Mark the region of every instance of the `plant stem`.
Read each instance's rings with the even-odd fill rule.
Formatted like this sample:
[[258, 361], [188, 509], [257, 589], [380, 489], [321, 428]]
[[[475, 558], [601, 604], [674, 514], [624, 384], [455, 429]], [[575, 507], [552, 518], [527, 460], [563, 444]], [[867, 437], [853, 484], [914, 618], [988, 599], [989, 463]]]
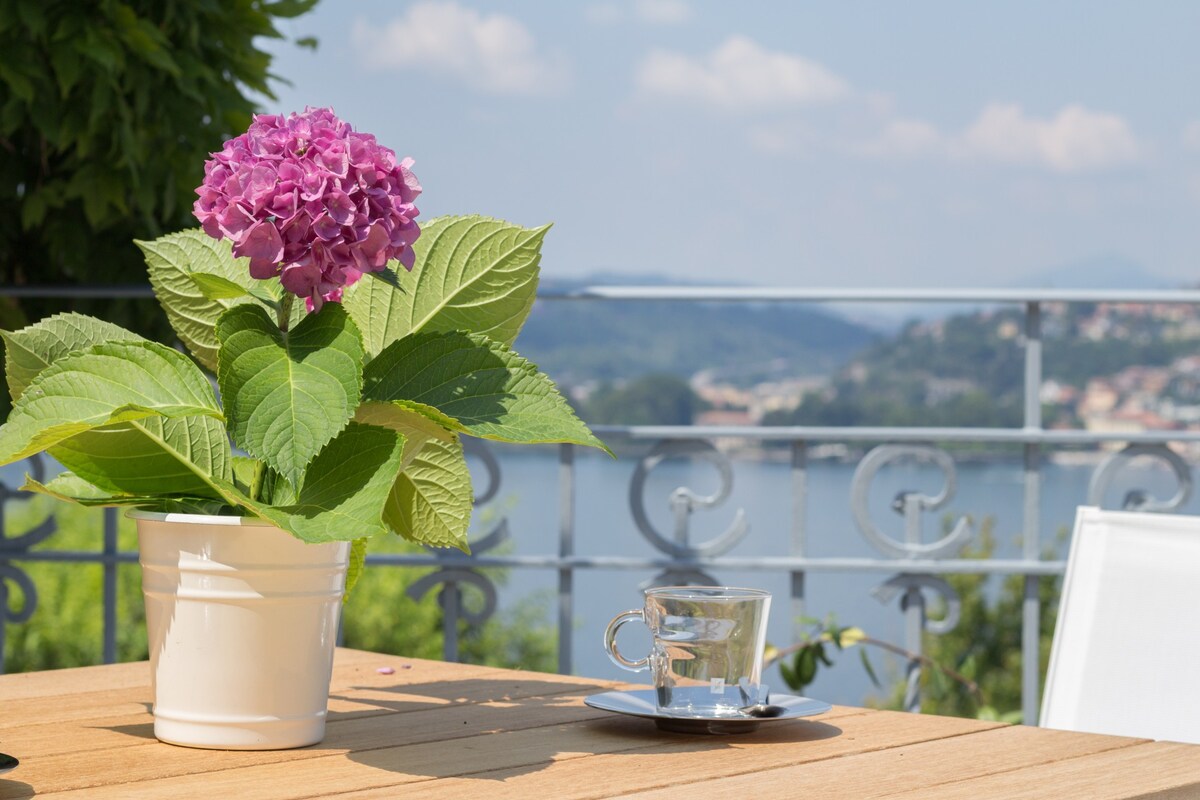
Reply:
[[249, 496], [252, 501], [259, 501], [265, 474], [265, 462], [260, 461], [256, 463], [254, 472], [249, 489]]
[[279, 303], [278, 314], [278, 327], [283, 332], [288, 332], [291, 308], [296, 297], [289, 292], [285, 291]]
[[[931, 667], [938, 670], [963, 686], [978, 702], [983, 703], [982, 693], [977, 683], [954, 670], [939, 663], [923, 655], [918, 654], [891, 643], [868, 636], [864, 636], [855, 643], [872, 645], [910, 660], [915, 660], [927, 667]], [[807, 640], [776, 651], [772, 658], [764, 663], [764, 667], [795, 653], [807, 646], [812, 644], [813, 640]]]

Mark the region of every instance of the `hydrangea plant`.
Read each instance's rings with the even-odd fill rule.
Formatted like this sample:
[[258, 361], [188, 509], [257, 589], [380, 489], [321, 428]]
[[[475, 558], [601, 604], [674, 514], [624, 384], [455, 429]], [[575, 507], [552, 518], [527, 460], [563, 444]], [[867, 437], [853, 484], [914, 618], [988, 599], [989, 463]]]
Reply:
[[89, 316], [60, 313], [16, 332], [5, 332], [7, 381], [15, 406], [0, 432], [0, 465], [46, 451], [68, 470], [44, 484], [27, 476], [24, 488], [88, 506], [140, 506], [151, 510], [246, 515], [269, 521], [307, 542], [352, 540], [360, 564], [366, 538], [389, 530], [418, 543], [464, 548], [473, 496], [460, 436], [519, 443], [562, 442], [606, 448], [577, 418], [548, 377], [510, 348], [534, 302], [544, 227], [531, 229], [477, 216], [439, 218], [418, 227], [415, 200], [421, 190], [411, 163], [321, 108], [286, 117], [259, 115], [246, 134], [231, 140], [209, 160], [194, 211], [202, 226], [141, 243], [154, 292], [189, 355]]

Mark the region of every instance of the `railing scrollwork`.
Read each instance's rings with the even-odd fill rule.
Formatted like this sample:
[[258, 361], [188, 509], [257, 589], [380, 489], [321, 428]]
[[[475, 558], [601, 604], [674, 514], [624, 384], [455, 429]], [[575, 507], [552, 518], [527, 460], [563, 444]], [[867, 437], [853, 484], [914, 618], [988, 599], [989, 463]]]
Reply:
[[1088, 495], [1088, 505], [1102, 506], [1105, 496], [1111, 488], [1117, 475], [1127, 468], [1135, 458], [1148, 457], [1164, 462], [1170, 469], [1176, 481], [1176, 494], [1165, 500], [1160, 500], [1144, 489], [1132, 489], [1126, 493], [1121, 508], [1128, 511], [1157, 512], [1174, 512], [1182, 508], [1191, 497], [1193, 490], [1191, 470], [1182, 457], [1168, 446], [1160, 444], [1131, 444], [1118, 451], [1107, 456], [1094, 473], [1089, 484]]
[[[3, 658], [5, 641], [4, 628], [7, 623], [19, 624], [29, 620], [37, 607], [38, 597], [36, 586], [26, 572], [10, 563], [10, 559], [16, 559], [57, 531], [57, 524], [53, 515], [48, 516], [29, 530], [17, 536], [9, 537], [6, 528], [8, 516], [5, 508], [10, 502], [28, 500], [32, 494], [11, 488], [0, 481], [0, 674], [4, 668]], [[29, 470], [36, 481], [45, 482], [45, 467], [40, 453], [28, 459]], [[17, 589], [21, 599], [21, 606], [13, 607], [14, 592], [10, 586]]]
[[[871, 450], [860, 462], [852, 478], [851, 497], [852, 512], [857, 526], [864, 536], [881, 551], [899, 558], [935, 558], [957, 552], [971, 536], [970, 521], [965, 517], [960, 517], [947, 536], [932, 542], [922, 542], [922, 517], [924, 513], [942, 508], [955, 494], [957, 482], [956, 472], [953, 461], [944, 451], [928, 445], [882, 445]], [[915, 491], [901, 491], [893, 501], [892, 509], [904, 517], [905, 541], [900, 541], [884, 533], [871, 518], [868, 501], [871, 484], [882, 468], [891, 463], [905, 460], [914, 460], [921, 463], [930, 463], [940, 469], [944, 477], [943, 487], [938, 494], [931, 496]]]
[[[460, 567], [443, 566], [416, 580], [406, 588], [406, 593], [413, 601], [418, 601], [437, 586], [443, 586], [438, 594], [438, 602], [443, 614], [443, 653], [447, 660], [458, 661], [458, 635], [457, 622], [460, 618], [473, 626], [481, 625], [493, 616], [497, 607], [497, 589], [489, 576], [478, 570]], [[464, 449], [469, 457], [476, 458], [487, 474], [486, 488], [474, 495], [473, 504], [477, 507], [483, 505], [495, 498], [500, 489], [501, 475], [499, 463], [489, 448], [478, 439], [464, 438]], [[501, 518], [486, 535], [469, 543], [472, 554], [486, 554], [511, 539], [507, 518]], [[475, 607], [465, 602], [464, 589], [468, 586], [473, 587], [482, 597], [482, 603]], [[448, 551], [430, 548], [430, 552], [440, 561], [444, 560]]]
[[[693, 513], [698, 510], [715, 508], [728, 501], [733, 485], [733, 470], [729, 459], [707, 440], [667, 440], [660, 442], [638, 462], [630, 483], [629, 500], [634, 523], [641, 534], [659, 550], [675, 558], [682, 559], [717, 556], [726, 553], [742, 541], [749, 531], [744, 509], [738, 509], [729, 527], [713, 539], [698, 543], [692, 541], [690, 525]], [[670, 458], [688, 458], [702, 460], [716, 467], [721, 482], [715, 493], [703, 496], [686, 487], [677, 487], [671, 493], [669, 501], [673, 519], [673, 536], [669, 539], [656, 529], [646, 510], [645, 495], [648, 476], [658, 465]], [[642, 588], [667, 585], [714, 585], [720, 582], [705, 571], [694, 568], [670, 568], [641, 584]]]

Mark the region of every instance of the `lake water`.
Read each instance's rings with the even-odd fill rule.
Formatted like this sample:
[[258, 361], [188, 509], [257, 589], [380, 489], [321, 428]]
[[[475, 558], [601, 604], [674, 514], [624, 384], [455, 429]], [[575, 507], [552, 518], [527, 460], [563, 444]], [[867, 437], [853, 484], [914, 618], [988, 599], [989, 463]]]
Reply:
[[[751, 533], [727, 555], [733, 556], [788, 555], [792, 508], [790, 468], [783, 463], [735, 459], [732, 495], [723, 506], [693, 515], [693, 541], [712, 539], [729, 525], [738, 507], [745, 510]], [[580, 555], [656, 556], [660, 553], [636, 530], [627, 496], [636, 461], [588, 454], [577, 457], [576, 552]], [[515, 554], [554, 554], [558, 548], [558, 462], [553, 450], [497, 450], [503, 474], [497, 499], [510, 526]], [[1023, 510], [1023, 470], [1018, 462], [959, 464], [957, 494], [925, 523], [929, 538], [940, 530], [942, 515], [970, 515], [976, 523], [992, 517], [998, 557], [1020, 557]], [[605, 624], [617, 612], [641, 606], [640, 583], [653, 576], [647, 571], [580, 569], [575, 572], [574, 671], [581, 675], [622, 680], [632, 677], [608, 662], [601, 645]], [[885, 557], [858, 532], [850, 513], [850, 487], [855, 465], [831, 461], [810, 463], [807, 512], [808, 554], [814, 557]], [[839, 623], [859, 625], [871, 635], [902, 645], [902, 617], [897, 603], [885, 608], [869, 593], [890, 574], [812, 573], [807, 578], [807, 616], [835, 614]], [[1052, 547], [1059, 532], [1070, 533], [1076, 506], [1085, 503], [1094, 466], [1045, 464], [1042, 470], [1041, 542]], [[672, 460], [652, 471], [645, 496], [647, 510], [657, 529], [669, 537], [672, 530], [668, 497], [678, 485], [706, 494], [716, 491], [719, 480], [715, 468], [703, 463]], [[895, 538], [903, 538], [903, 520], [887, 507], [900, 490], [919, 490], [932, 495], [942, 489], [942, 474], [931, 467], [901, 466], [882, 470], [871, 487], [870, 504], [875, 525]], [[767, 589], [775, 595], [767, 638], [780, 647], [792, 642], [791, 612], [787, 575], [758, 571], [717, 573], [722, 583]], [[866, 696], [876, 693], [854, 653], [848, 653], [834, 669], [823, 669], [808, 693], [835, 703], [861, 703]], [[1115, 509], [1128, 489], [1144, 488], [1165, 499], [1175, 493], [1174, 479], [1164, 468], [1133, 461], [1103, 503]], [[501, 603], [533, 594], [546, 598], [548, 620], [555, 620], [551, 598], [557, 583], [553, 571], [519, 568], [501, 590]], [[648, 639], [626, 634], [633, 624], [622, 630], [622, 649], [633, 658], [642, 653]], [[899, 674], [900, 661], [874, 650], [871, 655], [879, 674]], [[1200, 515], [1200, 503], [1194, 497], [1183, 511]], [[774, 668], [766, 677], [775, 686], [783, 687]], [[1065, 540], [1057, 546], [1065, 558]]]

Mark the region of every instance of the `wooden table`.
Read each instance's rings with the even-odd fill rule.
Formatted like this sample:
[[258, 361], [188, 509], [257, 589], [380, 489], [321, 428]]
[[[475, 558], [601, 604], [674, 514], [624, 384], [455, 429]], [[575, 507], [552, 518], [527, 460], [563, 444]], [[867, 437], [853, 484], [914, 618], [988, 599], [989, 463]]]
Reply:
[[1054, 731], [989, 722], [842, 707], [810, 720], [772, 723], [751, 734], [714, 736], [663, 733], [646, 720], [607, 714], [582, 705], [584, 696], [616, 685], [574, 677], [505, 670], [339, 650], [334, 671], [326, 741], [302, 750], [259, 752], [203, 751], [161, 744], [152, 737], [148, 665], [140, 663], [0, 676], [0, 749], [21, 759], [20, 767], [0, 779], [0, 798], [172, 799], [265, 800], [272, 798], [534, 798], [540, 800], [634, 796], [641, 798], [971, 798], [1200, 798], [1200, 746]]

